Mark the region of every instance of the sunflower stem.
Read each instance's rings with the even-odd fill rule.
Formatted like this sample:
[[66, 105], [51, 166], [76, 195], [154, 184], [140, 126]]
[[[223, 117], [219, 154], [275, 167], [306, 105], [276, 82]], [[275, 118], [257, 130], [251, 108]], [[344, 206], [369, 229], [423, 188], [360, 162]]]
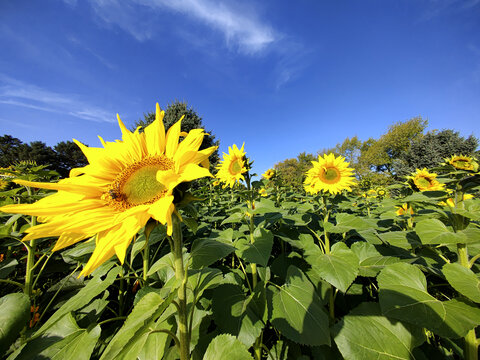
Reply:
[[180, 285], [178, 289], [178, 321], [180, 352], [180, 360], [189, 360], [190, 337], [188, 330], [188, 320], [186, 296], [187, 273], [185, 270], [183, 260], [183, 240], [181, 228], [181, 222], [177, 215], [173, 212], [172, 219], [173, 230], [172, 237], [174, 245], [173, 250], [175, 269], [175, 275], [177, 280]]
[[[36, 248], [37, 243], [37, 239], [30, 240], [30, 245], [27, 249], [27, 260], [26, 269], [25, 282], [24, 293], [30, 297], [32, 296], [33, 290], [33, 280], [35, 261]], [[31, 224], [32, 227], [36, 225], [36, 217], [32, 215]]]
[[[478, 343], [476, 337], [475, 328], [472, 328], [467, 334], [464, 338], [465, 342], [464, 347], [464, 359], [469, 360], [478, 360]], [[468, 257], [468, 253], [466, 244], [457, 244], [457, 248], [459, 259], [460, 264], [468, 269], [470, 268], [470, 263]]]

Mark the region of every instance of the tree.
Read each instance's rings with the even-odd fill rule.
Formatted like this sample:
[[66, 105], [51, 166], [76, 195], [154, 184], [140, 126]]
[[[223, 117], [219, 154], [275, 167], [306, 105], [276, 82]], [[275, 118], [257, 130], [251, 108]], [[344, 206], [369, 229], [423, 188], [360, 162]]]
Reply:
[[470, 156], [474, 155], [479, 144], [479, 140], [471, 134], [468, 138], [461, 137], [459, 133], [449, 129], [438, 132], [435, 130], [429, 132], [422, 137], [413, 141], [409, 149], [400, 156], [398, 165], [396, 167], [397, 175], [402, 176], [408, 175], [415, 171], [415, 169], [430, 168], [437, 166], [447, 158], [453, 155], [463, 155]]
[[281, 162], [277, 163], [274, 167], [277, 173], [277, 177], [283, 185], [288, 186], [294, 187], [298, 189], [302, 188], [304, 178], [306, 171], [312, 167], [311, 161], [318, 159], [312, 154], [303, 152], [296, 157], [298, 158], [287, 159]]
[[383, 135], [377, 140], [371, 142], [366, 150], [361, 155], [360, 162], [366, 166], [379, 172], [384, 172], [390, 175], [395, 175], [396, 171], [395, 167], [395, 163], [409, 148], [411, 143], [422, 136], [428, 122], [420, 117], [415, 117], [405, 122], [398, 122], [390, 126], [388, 132]]
[[56, 154], [54, 166], [56, 171], [59, 172], [62, 177], [68, 176], [69, 171], [73, 168], [82, 167], [88, 164], [88, 162], [85, 156], [81, 150], [74, 142], [70, 141], [62, 141], [55, 145], [54, 148]]
[[[166, 131], [184, 115], [181, 125], [182, 131], [188, 132], [194, 129], [203, 128], [202, 119], [194, 109], [188, 106], [187, 102], [175, 100], [173, 103], [167, 105], [164, 118], [163, 120]], [[144, 119], [140, 119], [136, 121], [133, 130], [140, 126], [143, 129], [155, 120], [155, 111], [144, 113]], [[212, 146], [218, 146], [220, 141], [215, 141], [215, 137], [211, 131], [207, 131], [210, 135], [204, 137], [203, 141], [199, 149], [205, 149]], [[215, 166], [219, 160], [218, 149], [209, 158], [211, 166]]]
[[66, 177], [71, 168], [85, 166], [88, 162], [78, 146], [71, 141], [61, 142], [54, 146], [54, 150], [43, 142], [39, 141], [34, 141], [29, 144], [25, 144], [20, 140], [9, 135], [0, 136], [0, 167], [7, 167], [20, 161], [35, 161], [36, 164], [48, 166], [48, 169], [57, 171], [62, 177]]

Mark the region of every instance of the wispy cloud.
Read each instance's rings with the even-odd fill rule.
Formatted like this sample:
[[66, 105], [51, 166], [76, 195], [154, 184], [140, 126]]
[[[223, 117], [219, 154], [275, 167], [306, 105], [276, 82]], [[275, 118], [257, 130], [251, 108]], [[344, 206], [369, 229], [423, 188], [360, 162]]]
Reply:
[[419, 20], [422, 21], [428, 21], [441, 15], [450, 13], [455, 12], [460, 12], [469, 11], [473, 8], [480, 4], [480, 0], [429, 0], [428, 2], [426, 11], [422, 15]]
[[112, 123], [116, 122], [114, 113], [87, 103], [77, 99], [79, 96], [72, 95], [70, 96], [50, 91], [34, 85], [23, 82], [2, 74], [0, 74], [0, 103], [7, 105], [22, 107], [48, 112], [69, 115], [84, 120], [99, 122], [107, 122]]
[[165, 10], [182, 14], [222, 34], [228, 47], [248, 55], [259, 53], [278, 40], [279, 36], [273, 28], [259, 18], [258, 12], [252, 7], [242, 3], [236, 4], [232, 2], [222, 2], [210, 0], [127, 0], [123, 1], [115, 0], [89, 0], [96, 13], [103, 21], [109, 24], [114, 24], [129, 33], [139, 41], [144, 41], [150, 39], [157, 34], [159, 21], [151, 21], [152, 15], [160, 16]]

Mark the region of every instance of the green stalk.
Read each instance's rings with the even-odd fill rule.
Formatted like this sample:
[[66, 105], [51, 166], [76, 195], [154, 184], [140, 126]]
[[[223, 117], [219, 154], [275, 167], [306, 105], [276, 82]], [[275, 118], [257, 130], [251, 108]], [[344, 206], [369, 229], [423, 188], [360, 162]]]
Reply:
[[[464, 338], [465, 342], [464, 349], [464, 360], [478, 360], [478, 343], [476, 337], [475, 328], [472, 328], [467, 334]], [[466, 244], [457, 244], [457, 248], [459, 257], [460, 264], [468, 269], [470, 266]]]
[[149, 244], [148, 237], [145, 233], [146, 237], [146, 242], [145, 246], [143, 250], [143, 276], [144, 284], [145, 286], [148, 282], [148, 279], [147, 275], [149, 268]]
[[180, 360], [188, 360], [190, 357], [189, 351], [190, 345], [190, 336], [188, 330], [187, 298], [186, 293], [187, 277], [187, 273], [185, 270], [183, 260], [183, 239], [181, 229], [181, 222], [177, 215], [174, 213], [172, 214], [173, 232], [172, 237], [174, 245], [173, 254], [174, 254], [175, 276], [180, 285], [178, 289], [178, 317], [179, 321], [178, 326], [179, 331], [180, 355]]
[[[27, 260], [26, 269], [25, 282], [24, 293], [30, 297], [32, 296], [33, 290], [33, 279], [35, 262], [35, 258], [37, 243], [37, 239], [30, 240], [30, 246], [27, 247]], [[32, 216], [32, 220], [31, 223], [32, 227], [36, 225], [36, 217]]]
[[[327, 206], [327, 198], [324, 194], [323, 198], [324, 208], [325, 206], [324, 213], [324, 247], [325, 253], [326, 255], [330, 254], [330, 242], [328, 233], [326, 230], [325, 224], [328, 222], [329, 218], [329, 212]], [[335, 298], [334, 293], [335, 293], [335, 289], [333, 285], [330, 285], [329, 306], [329, 315], [330, 323], [333, 324], [335, 320], [334, 305]]]

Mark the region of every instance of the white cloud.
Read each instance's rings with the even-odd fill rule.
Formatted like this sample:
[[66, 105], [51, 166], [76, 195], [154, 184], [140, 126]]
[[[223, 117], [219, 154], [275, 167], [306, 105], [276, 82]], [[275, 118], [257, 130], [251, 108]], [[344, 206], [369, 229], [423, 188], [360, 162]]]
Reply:
[[207, 0], [127, 0], [123, 1], [115, 0], [89, 0], [97, 15], [107, 24], [115, 24], [138, 40], [143, 41], [150, 39], [156, 34], [156, 30], [161, 22], [157, 19], [152, 20], [152, 14], [159, 15], [165, 10], [180, 13], [193, 19], [222, 34], [228, 46], [248, 55], [257, 53], [265, 49], [271, 44], [278, 40], [278, 34], [268, 25], [260, 19], [256, 10], [243, 4], [241, 5], [231, 2]]
[[115, 113], [86, 103], [76, 99], [75, 95], [70, 96], [50, 91], [34, 85], [17, 80], [0, 73], [0, 103], [8, 105], [33, 109], [42, 111], [68, 115], [84, 120], [99, 122], [103, 122], [116, 123]]

